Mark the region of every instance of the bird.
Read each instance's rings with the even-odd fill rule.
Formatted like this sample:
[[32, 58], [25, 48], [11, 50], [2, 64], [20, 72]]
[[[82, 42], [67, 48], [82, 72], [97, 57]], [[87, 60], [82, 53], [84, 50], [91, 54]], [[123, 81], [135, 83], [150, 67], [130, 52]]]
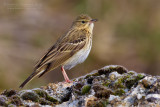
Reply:
[[56, 42], [53, 46], [52, 45], [40, 60], [39, 60], [35, 66], [33, 73], [18, 87], [21, 88], [22, 88], [29, 82], [34, 78], [38, 76], [39, 78], [48, 72], [52, 71], [56, 68], [60, 66], [61, 66], [61, 70], [65, 80], [65, 82], [69, 83], [71, 82], [67, 75], [65, 70], [69, 70], [78, 64], [79, 64], [85, 61], [89, 54], [91, 50], [92, 44], [93, 33], [94, 23], [95, 21], [96, 23], [97, 19], [92, 19], [89, 15], [85, 14], [81, 14], [74, 20], [69, 30], [66, 34], [61, 36]]

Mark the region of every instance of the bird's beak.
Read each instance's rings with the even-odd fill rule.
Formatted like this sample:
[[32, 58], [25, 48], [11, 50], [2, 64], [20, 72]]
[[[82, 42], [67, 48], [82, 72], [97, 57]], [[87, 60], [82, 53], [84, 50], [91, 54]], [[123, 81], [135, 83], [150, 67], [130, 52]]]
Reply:
[[98, 21], [97, 19], [93, 19], [89, 21], [92, 22], [92, 23]]

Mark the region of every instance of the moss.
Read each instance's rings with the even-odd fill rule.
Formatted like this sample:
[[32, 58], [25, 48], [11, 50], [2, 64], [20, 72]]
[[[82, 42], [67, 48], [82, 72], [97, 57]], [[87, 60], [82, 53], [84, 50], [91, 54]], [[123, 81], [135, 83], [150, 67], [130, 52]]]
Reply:
[[78, 81], [82, 81], [84, 79], [80, 78], [79, 77]]
[[22, 102], [19, 96], [15, 95], [10, 98], [12, 104], [19, 106], [23, 105], [22, 104]]
[[46, 98], [46, 97], [48, 94], [44, 91], [40, 89], [37, 89], [32, 91], [36, 92], [35, 93], [39, 95], [39, 97], [41, 97]]
[[106, 107], [109, 103], [109, 101], [108, 100], [104, 100], [103, 102], [102, 100], [103, 106], [104, 107]]
[[129, 90], [135, 83], [136, 85], [136, 79], [130, 78], [132, 79], [128, 79], [126, 82], [126, 86]]
[[127, 74], [125, 74], [119, 78], [113, 83], [115, 84], [112, 84], [112, 82], [108, 80], [107, 80], [101, 85], [108, 87], [109, 86], [113, 88], [114, 89], [122, 88], [120, 89], [128, 88], [129, 89], [140, 80], [145, 77], [143, 76], [145, 75], [139, 74], [137, 76], [133, 76], [132, 74], [125, 73]]
[[[129, 89], [134, 85], [140, 80], [144, 78], [144, 75], [140, 74], [136, 75], [138, 76], [133, 76], [132, 74], [125, 73], [127, 74], [125, 74], [121, 77], [117, 79], [117, 81], [111, 86], [115, 89], [122, 88], [126, 88], [127, 87]], [[107, 86], [109, 85], [109, 82], [106, 82], [102, 85]]]
[[92, 76], [93, 75], [87, 75], [83, 78], [86, 79]]
[[136, 74], [133, 72], [128, 72], [128, 74], [132, 75]]
[[111, 82], [108, 80], [106, 80], [102, 85], [106, 87], [108, 87]]
[[134, 84], [135, 86], [138, 82], [138, 81], [144, 78], [144, 75], [140, 74], [136, 75], [138, 76], [132, 76], [132, 78], [128, 78], [126, 81], [126, 86], [129, 90]]
[[99, 76], [100, 75], [97, 71], [96, 73], [90, 74], [85, 76], [84, 79], [93, 78], [95, 76]]
[[138, 81], [144, 78], [145, 76], [141, 74], [139, 74], [138, 73], [137, 78]]
[[54, 104], [58, 104], [59, 103], [58, 100], [48, 95], [47, 94], [46, 100], [47, 100], [54, 103]]
[[125, 93], [124, 89], [117, 89], [116, 91], [115, 89], [114, 95], [122, 96], [124, 93], [125, 95]]
[[116, 81], [118, 82], [115, 82], [114, 87], [115, 89], [120, 88], [125, 88], [125, 85], [123, 84], [124, 80], [124, 78], [120, 78]]
[[81, 92], [83, 95], [89, 92], [91, 88], [91, 86], [89, 85], [85, 85], [84, 87], [83, 85]]
[[124, 84], [126, 80], [132, 77], [130, 76], [132, 75], [126, 75], [124, 76], [122, 81], [123, 81]]
[[95, 96], [98, 98], [109, 98], [110, 94], [113, 94], [112, 90], [110, 90], [110, 89], [100, 85], [95, 85], [94, 87], [93, 85], [93, 89], [95, 92]]
[[108, 100], [105, 100], [96, 99], [92, 100], [89, 100], [87, 103], [87, 107], [105, 107], [109, 104]]
[[[58, 100], [54, 98], [49, 96], [45, 91], [40, 89], [35, 89], [37, 90], [32, 90], [38, 95], [39, 95], [40, 98], [44, 98], [49, 101], [55, 104], [58, 104]], [[43, 103], [45, 103], [44, 100]], [[47, 101], [46, 100], [46, 102], [47, 102]]]
[[12, 90], [6, 90], [1, 94], [4, 95], [7, 97], [11, 97], [11, 96], [16, 94], [17, 92], [17, 91], [10, 89]]
[[99, 70], [98, 69], [98, 73], [101, 75], [104, 74], [108, 75], [110, 73], [114, 71], [116, 71], [120, 74], [127, 73], [127, 69], [121, 66], [111, 66], [108, 68], [109, 67], [105, 68], [105, 67]]
[[39, 101], [39, 97], [36, 93], [32, 92], [26, 92], [22, 94], [21, 97], [23, 100], [30, 100], [34, 102], [38, 102]]
[[51, 102], [44, 99], [45, 98], [40, 98], [39, 103], [42, 105], [53, 105], [53, 103], [51, 103]]

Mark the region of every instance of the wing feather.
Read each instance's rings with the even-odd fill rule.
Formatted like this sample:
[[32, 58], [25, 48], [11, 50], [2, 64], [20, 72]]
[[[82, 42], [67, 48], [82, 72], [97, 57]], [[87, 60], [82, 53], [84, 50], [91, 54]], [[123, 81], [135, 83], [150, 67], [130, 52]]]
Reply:
[[[62, 39], [59, 44], [56, 44], [58, 45], [54, 47], [54, 46], [45, 54], [37, 64], [35, 68], [36, 69], [38, 69], [49, 63], [53, 63], [52, 65], [52, 66], [54, 69], [53, 65], [54, 63], [55, 68], [56, 67], [62, 64], [63, 63], [78, 51], [84, 47], [86, 43], [86, 33], [81, 31], [77, 32], [76, 33], [77, 33], [77, 37], [76, 38], [72, 38], [69, 40], [68, 41], [69, 36], [68, 38], [67, 36]], [[73, 34], [68, 34], [68, 36], [72, 35]], [[71, 33], [75, 33], [76, 32], [69, 32]]]

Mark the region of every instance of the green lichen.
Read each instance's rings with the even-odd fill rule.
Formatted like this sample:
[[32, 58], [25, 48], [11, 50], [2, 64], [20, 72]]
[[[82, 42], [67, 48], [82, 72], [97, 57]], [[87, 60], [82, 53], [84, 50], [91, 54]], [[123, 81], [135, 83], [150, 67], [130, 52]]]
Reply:
[[126, 75], [124, 76], [123, 77], [123, 81], [122, 79], [123, 83], [125, 83], [125, 81], [129, 78], [131, 78], [131, 75]]
[[39, 97], [36, 93], [32, 92], [26, 92], [22, 94], [21, 97], [23, 100], [30, 100], [34, 102], [38, 102], [39, 101]]
[[132, 75], [136, 74], [133, 72], [128, 72], [128, 74]]
[[52, 102], [45, 100], [47, 99], [41, 98], [40, 97], [39, 102], [41, 105], [53, 105], [53, 103], [50, 103]]
[[[103, 86], [108, 87], [109, 87], [116, 90], [117, 89], [123, 89], [128, 88], [129, 89], [134, 85], [140, 80], [144, 78], [144, 75], [140, 74], [139, 74], [136, 76], [132, 74], [128, 73], [123, 74], [125, 75], [119, 77], [114, 83], [114, 81], [112, 82], [109, 80], [107, 80], [103, 83], [102, 84]], [[122, 95], [119, 92], [115, 92], [118, 93], [120, 94], [118, 95]]]
[[41, 97], [46, 98], [46, 97], [48, 94], [44, 91], [40, 89], [37, 89], [32, 91], [36, 92], [35, 93], [39, 95], [39, 97]]
[[[118, 78], [112, 87], [115, 89], [121, 88], [122, 89], [126, 88], [130, 89], [133, 85], [137, 84], [138, 81], [144, 78], [144, 75], [140, 74], [139, 74], [136, 76], [135, 77], [132, 73], [130, 74], [131, 73], [127, 73], [122, 76], [123, 77]], [[102, 85], [107, 86], [109, 85], [109, 82], [107, 82]]]
[[116, 81], [118, 82], [115, 82], [114, 87], [115, 89], [120, 88], [125, 88], [125, 85], [123, 84], [124, 80], [124, 78], [120, 78]]
[[137, 78], [138, 81], [144, 78], [145, 76], [141, 74], [139, 74], [138, 73]]
[[48, 95], [46, 98], [46, 100], [47, 100], [55, 104], [58, 104], [59, 103], [58, 100]]
[[132, 76], [132, 78], [128, 78], [125, 83], [126, 83], [126, 86], [129, 90], [134, 84], [135, 86], [138, 82], [138, 81], [144, 78], [144, 75], [140, 74], [136, 75], [138, 76]]
[[108, 80], [107, 80], [101, 85], [108, 87], [111, 82]]
[[[32, 90], [41, 98], [45, 98], [43, 99], [48, 100], [47, 102], [46, 100], [47, 104], [48, 102], [49, 101], [53, 103], [56, 104], [58, 104], [58, 100], [54, 98], [49, 96], [44, 90], [40, 89], [35, 89], [37, 90]], [[44, 100], [43, 101], [43, 103], [45, 103]]]
[[129, 90], [136, 82], [135, 79], [129, 79], [131, 80], [127, 80], [126, 82], [126, 86]]
[[117, 89], [116, 91], [115, 89], [114, 95], [122, 96], [124, 93], [125, 95], [125, 93], [124, 89]]
[[103, 106], [104, 107], [106, 107], [109, 103], [109, 101], [108, 100], [104, 100], [103, 102], [102, 100]]
[[91, 88], [91, 86], [89, 85], [84, 85], [82, 88], [81, 92], [83, 95], [89, 92]]

